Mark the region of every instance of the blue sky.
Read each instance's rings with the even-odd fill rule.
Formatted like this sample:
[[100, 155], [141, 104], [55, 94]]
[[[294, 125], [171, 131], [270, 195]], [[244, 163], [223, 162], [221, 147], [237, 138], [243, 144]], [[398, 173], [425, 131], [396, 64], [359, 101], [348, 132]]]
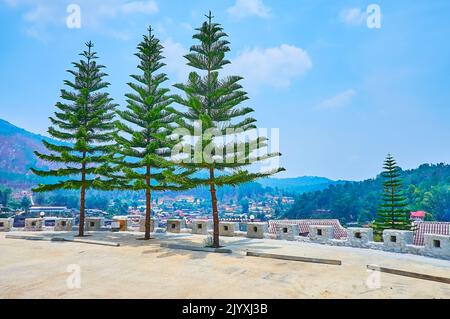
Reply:
[[[66, 72], [88, 39], [94, 42], [102, 63], [108, 67], [111, 95], [123, 106], [123, 94], [128, 91], [126, 84], [136, 67], [135, 48], [150, 23], [165, 46], [166, 70], [173, 83], [183, 81], [188, 71], [182, 56], [192, 43], [193, 28], [199, 26], [208, 10], [212, 10], [216, 20], [222, 24], [230, 37], [232, 51], [228, 57], [234, 62], [228, 71], [246, 77], [244, 84], [251, 98], [247, 104], [256, 110], [255, 115], [261, 127], [280, 128], [280, 148], [283, 155], [282, 164], [288, 171], [279, 177], [315, 175], [338, 179], [362, 179], [374, 177], [380, 170], [385, 155], [392, 151], [402, 168], [413, 168], [423, 163], [450, 162], [450, 0], [397, 1], [261, 0], [207, 0], [185, 1], [166, 0], [142, 1], [110, 0], [0, 0], [0, 14], [2, 47], [0, 51], [0, 117], [33, 132], [45, 133], [64, 79], [69, 78]], [[71, 29], [66, 26], [67, 6], [73, 3], [81, 7], [81, 29]], [[372, 3], [378, 4], [382, 14], [381, 29], [368, 29], [366, 9]]]

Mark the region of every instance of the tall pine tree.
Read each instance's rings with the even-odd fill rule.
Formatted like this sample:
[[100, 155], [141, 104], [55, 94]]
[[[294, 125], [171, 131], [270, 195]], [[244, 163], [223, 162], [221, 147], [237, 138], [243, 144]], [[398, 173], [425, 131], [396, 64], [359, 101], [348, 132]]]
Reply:
[[114, 119], [116, 106], [105, 89], [110, 85], [102, 79], [107, 75], [102, 71], [105, 67], [96, 63], [97, 55], [93, 50], [92, 42], [86, 43], [87, 49], [81, 53], [81, 61], [72, 63], [75, 69], [67, 71], [75, 78], [71, 81], [63, 81], [67, 88], [61, 90], [61, 101], [55, 105], [58, 110], [50, 120], [53, 125], [48, 129], [48, 133], [61, 143], [52, 143], [45, 140], [42, 141], [48, 150], [49, 154], [35, 153], [40, 159], [54, 163], [57, 168], [50, 170], [31, 169], [35, 174], [45, 177], [49, 176], [62, 177], [60, 181], [52, 184], [40, 185], [32, 191], [43, 192], [61, 189], [69, 189], [80, 190], [80, 215], [79, 236], [84, 236], [85, 198], [86, 190], [93, 189], [110, 190], [114, 188], [115, 182], [109, 175], [112, 169], [109, 164], [113, 161], [113, 149], [110, 143], [115, 126]]
[[407, 199], [404, 194], [401, 176], [401, 171], [392, 155], [388, 154], [383, 166], [384, 170], [381, 176], [385, 179], [383, 183], [383, 189], [382, 202], [379, 207], [377, 217], [374, 224], [374, 230], [380, 235], [384, 229], [412, 230], [410, 219], [410, 212], [408, 208]]
[[[190, 187], [205, 186], [210, 189], [214, 227], [213, 247], [219, 247], [219, 221], [216, 188], [227, 185], [235, 186], [277, 173], [285, 169], [278, 167], [269, 171], [253, 173], [244, 168], [253, 163], [281, 155], [280, 154], [261, 151], [267, 146], [267, 138], [263, 137], [246, 139], [241, 136], [256, 128], [256, 119], [247, 116], [254, 111], [248, 107], [239, 107], [240, 104], [248, 99], [240, 84], [242, 77], [236, 76], [219, 77], [219, 71], [231, 61], [225, 60], [225, 55], [229, 50], [227, 36], [220, 25], [212, 21], [213, 17], [210, 12], [207, 16], [207, 20], [197, 29], [198, 33], [192, 37], [200, 42], [190, 48], [190, 53], [185, 56], [188, 61], [188, 65], [202, 73], [191, 72], [187, 83], [174, 85], [185, 93], [185, 97], [175, 96], [175, 101], [185, 109], [172, 111], [180, 117], [177, 122], [181, 130], [192, 136], [197, 136], [197, 140], [193, 139], [189, 142], [184, 141], [179, 160], [181, 166], [194, 170], [196, 173], [183, 179], [182, 182]], [[225, 141], [218, 141], [218, 137], [227, 137]], [[261, 155], [255, 155], [259, 150]]]
[[177, 189], [176, 185], [167, 182], [163, 174], [166, 169], [175, 172], [174, 165], [170, 162], [171, 146], [168, 136], [171, 132], [174, 116], [168, 110], [168, 106], [173, 102], [172, 98], [168, 95], [169, 89], [160, 87], [164, 82], [168, 80], [167, 75], [158, 71], [164, 66], [162, 52], [163, 48], [159, 41], [152, 33], [151, 27], [148, 28], [148, 35], [144, 35], [143, 41], [138, 45], [136, 55], [139, 60], [138, 68], [142, 73], [138, 75], [131, 75], [134, 82], [128, 83], [129, 87], [135, 92], [127, 94], [127, 110], [117, 112], [123, 121], [117, 123], [119, 131], [116, 135], [116, 140], [118, 144], [118, 152], [126, 159], [119, 165], [123, 173], [122, 189], [144, 190], [146, 198], [145, 240], [150, 239], [151, 198], [151, 191], [162, 191], [170, 189]]

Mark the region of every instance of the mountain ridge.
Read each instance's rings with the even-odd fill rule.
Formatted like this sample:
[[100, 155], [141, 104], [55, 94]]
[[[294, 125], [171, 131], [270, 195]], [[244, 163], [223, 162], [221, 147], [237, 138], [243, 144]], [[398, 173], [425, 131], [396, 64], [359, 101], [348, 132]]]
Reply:
[[[7, 185], [16, 188], [29, 188], [40, 182], [40, 178], [32, 174], [29, 167], [48, 168], [53, 166], [49, 163], [41, 161], [34, 155], [34, 151], [47, 152], [47, 151], [41, 140], [46, 140], [53, 143], [62, 144], [62, 143], [46, 136], [30, 132], [11, 123], [0, 118], [0, 184]], [[266, 178], [256, 181], [264, 187], [269, 187], [295, 193], [302, 193], [308, 191], [314, 191], [323, 189], [331, 185], [340, 183], [343, 181], [334, 181], [325, 177], [311, 176], [300, 176], [302, 177], [282, 178]]]

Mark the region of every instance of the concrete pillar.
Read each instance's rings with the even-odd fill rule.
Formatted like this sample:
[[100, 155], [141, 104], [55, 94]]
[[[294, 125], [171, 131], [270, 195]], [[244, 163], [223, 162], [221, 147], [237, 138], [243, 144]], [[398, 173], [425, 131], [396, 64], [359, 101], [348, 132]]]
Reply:
[[219, 235], [222, 236], [229, 237], [233, 237], [237, 234], [234, 233], [237, 231], [239, 231], [239, 223], [235, 222], [219, 222]]
[[263, 222], [248, 222], [247, 225], [247, 237], [250, 238], [264, 239], [264, 234], [268, 232], [268, 224]]
[[334, 230], [333, 226], [325, 225], [310, 225], [309, 228], [309, 233], [308, 237], [311, 239], [309, 240], [323, 242], [331, 240], [334, 238]]

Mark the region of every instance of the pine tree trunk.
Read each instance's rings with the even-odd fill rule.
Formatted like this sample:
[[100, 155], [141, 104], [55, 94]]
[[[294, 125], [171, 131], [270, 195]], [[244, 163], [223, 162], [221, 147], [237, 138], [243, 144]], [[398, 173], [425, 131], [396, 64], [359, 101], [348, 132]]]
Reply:
[[150, 238], [151, 231], [150, 233], [151, 227], [151, 201], [150, 180], [150, 168], [151, 167], [147, 166], [147, 170], [146, 185], [147, 185], [146, 192], [146, 206], [145, 227], [145, 235], [144, 239], [148, 241], [151, 237]]
[[80, 212], [79, 233], [79, 237], [83, 237], [84, 235], [85, 214], [85, 183], [86, 175], [85, 171], [86, 165], [84, 161], [84, 160], [86, 156], [86, 152], [83, 152], [82, 174], [81, 180], [82, 182], [80, 200]]
[[217, 205], [216, 191], [214, 181], [214, 169], [210, 167], [210, 190], [212, 202], [213, 218], [213, 246], [214, 248], [218, 248], [220, 247], [219, 238], [219, 219]]

